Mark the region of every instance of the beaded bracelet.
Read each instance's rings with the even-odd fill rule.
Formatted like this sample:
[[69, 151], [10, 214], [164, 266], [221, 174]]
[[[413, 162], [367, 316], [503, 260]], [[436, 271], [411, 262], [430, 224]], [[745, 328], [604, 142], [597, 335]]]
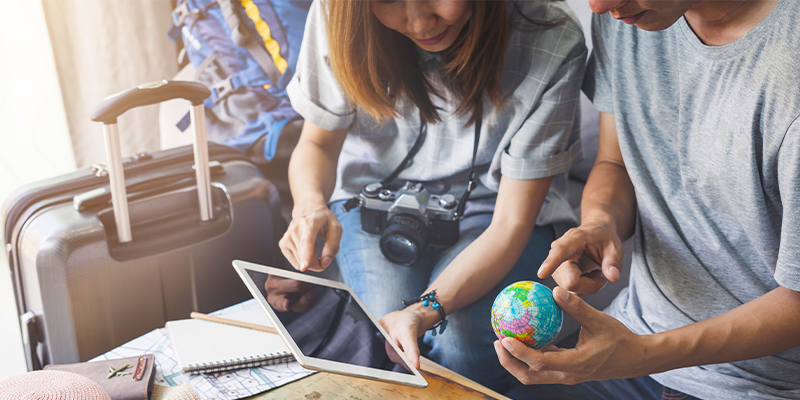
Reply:
[[435, 289], [427, 293], [409, 300], [403, 300], [402, 302], [405, 307], [421, 302], [423, 306], [427, 306], [431, 305], [433, 309], [438, 311], [440, 316], [440, 321], [435, 324], [431, 329], [433, 337], [437, 335], [437, 327], [438, 329], [438, 334], [442, 334], [446, 329], [448, 322], [446, 319], [446, 314], [443, 305], [436, 300], [436, 291]]

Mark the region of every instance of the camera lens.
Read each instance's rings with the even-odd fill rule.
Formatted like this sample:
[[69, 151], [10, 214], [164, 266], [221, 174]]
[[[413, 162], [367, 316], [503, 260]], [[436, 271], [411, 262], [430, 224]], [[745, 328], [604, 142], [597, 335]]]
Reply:
[[422, 220], [412, 215], [406, 214], [399, 214], [392, 217], [389, 222], [380, 239], [380, 248], [385, 257], [394, 263], [400, 265], [409, 266], [418, 260], [425, 245], [427, 237], [427, 227]]

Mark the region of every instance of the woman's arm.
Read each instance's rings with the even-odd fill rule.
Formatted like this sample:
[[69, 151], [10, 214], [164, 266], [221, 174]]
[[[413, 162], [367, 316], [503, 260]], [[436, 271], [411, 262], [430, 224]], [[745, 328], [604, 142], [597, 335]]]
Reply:
[[[300, 139], [291, 157], [289, 168], [289, 180], [294, 203], [292, 214], [292, 222], [280, 242], [280, 248], [291, 264], [302, 272], [311, 269], [317, 271], [325, 269], [338, 251], [342, 230], [335, 216], [327, 207], [327, 202], [333, 191], [336, 180], [336, 171], [338, 160], [346, 135], [346, 130], [328, 131], [305, 121]], [[319, 258], [316, 255], [316, 236], [325, 237], [325, 245]]]
[[[494, 212], [490, 226], [452, 261], [429, 287], [428, 291], [436, 289], [438, 301], [443, 304], [449, 314], [473, 303], [501, 282], [517, 262], [530, 239], [538, 216], [553, 177], [533, 180], [516, 180], [502, 176], [500, 184]], [[439, 320], [438, 312], [420, 305], [409, 307], [434, 320], [427, 329]]]
[[[452, 313], [474, 302], [500, 283], [517, 262], [531, 237], [538, 216], [553, 177], [533, 180], [516, 180], [502, 176], [500, 184], [493, 217], [490, 226], [452, 261], [432, 284], [428, 290], [437, 289], [437, 299], [448, 313]], [[430, 307], [424, 307], [420, 302], [402, 310], [390, 314], [381, 319], [381, 323], [386, 327], [392, 337], [397, 341], [412, 364], [419, 368], [419, 351], [416, 345], [417, 338], [439, 321], [439, 313]]]

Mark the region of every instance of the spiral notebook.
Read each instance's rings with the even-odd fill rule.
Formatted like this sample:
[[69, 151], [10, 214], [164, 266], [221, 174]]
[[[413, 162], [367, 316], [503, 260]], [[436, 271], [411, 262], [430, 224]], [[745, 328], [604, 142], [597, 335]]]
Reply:
[[[207, 373], [254, 367], [285, 362], [293, 360], [293, 356], [279, 335], [230, 325], [194, 319], [167, 321], [166, 329], [176, 355], [182, 373], [187, 374]], [[232, 318], [231, 319], [245, 320], [248, 318]]]

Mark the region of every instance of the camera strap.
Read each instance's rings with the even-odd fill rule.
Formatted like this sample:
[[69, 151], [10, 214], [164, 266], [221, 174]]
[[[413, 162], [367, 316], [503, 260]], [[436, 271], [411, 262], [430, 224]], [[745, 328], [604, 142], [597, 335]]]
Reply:
[[482, 122], [482, 116], [479, 115], [474, 124], [475, 128], [472, 161], [468, 176], [469, 179], [467, 187], [458, 205], [456, 212], [456, 217], [462, 218], [464, 213], [465, 207], [471, 193], [477, 185], [477, 181], [474, 170], [480, 138], [480, 134]]
[[[474, 124], [474, 142], [471, 166], [468, 175], [468, 181], [467, 188], [462, 196], [455, 214], [459, 218], [463, 216], [466, 203], [471, 193], [477, 185], [477, 181], [474, 170], [480, 138], [480, 134], [482, 123], [482, 116], [478, 116]], [[380, 183], [384, 188], [397, 178], [402, 171], [410, 165], [411, 161], [421, 148], [427, 134], [427, 124], [421, 118], [420, 123], [420, 132], [414, 144], [407, 155], [393, 172]]]
[[421, 117], [420, 122], [420, 132], [417, 139], [407, 155], [393, 172], [381, 182], [381, 186], [387, 187], [391, 182], [395, 180], [402, 171], [409, 166], [413, 158], [419, 151], [425, 139], [427, 132], [427, 124]]

